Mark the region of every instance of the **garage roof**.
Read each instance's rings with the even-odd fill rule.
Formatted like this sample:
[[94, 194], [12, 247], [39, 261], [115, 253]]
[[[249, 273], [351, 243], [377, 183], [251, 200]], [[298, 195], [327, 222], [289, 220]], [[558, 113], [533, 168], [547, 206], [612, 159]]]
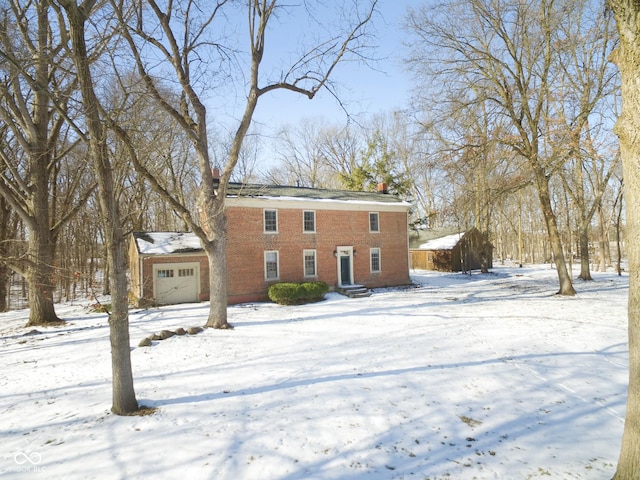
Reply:
[[203, 250], [199, 239], [194, 233], [188, 232], [134, 232], [133, 234], [138, 252], [141, 254], [164, 254], [198, 252]]

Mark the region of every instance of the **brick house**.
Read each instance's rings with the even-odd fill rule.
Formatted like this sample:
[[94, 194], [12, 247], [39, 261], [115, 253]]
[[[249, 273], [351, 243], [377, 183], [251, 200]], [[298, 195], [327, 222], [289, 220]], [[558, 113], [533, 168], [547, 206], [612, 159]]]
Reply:
[[[378, 192], [358, 192], [297, 187], [230, 184], [227, 196], [227, 284], [229, 304], [266, 300], [269, 285], [280, 282], [324, 281], [334, 288], [358, 284], [371, 288], [409, 284], [408, 212], [411, 205], [388, 193], [382, 184]], [[134, 233], [130, 246], [131, 293], [137, 303], [141, 299], [160, 304], [207, 300], [209, 295], [207, 260], [195, 236], [189, 232]]]

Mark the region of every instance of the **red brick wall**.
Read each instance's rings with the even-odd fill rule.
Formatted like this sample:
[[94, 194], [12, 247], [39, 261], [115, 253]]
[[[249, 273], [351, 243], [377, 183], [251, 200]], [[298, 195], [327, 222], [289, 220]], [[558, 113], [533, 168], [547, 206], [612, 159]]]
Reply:
[[[228, 223], [227, 260], [228, 274], [228, 295], [230, 304], [252, 301], [266, 300], [268, 287], [275, 282], [296, 282], [321, 280], [333, 287], [338, 283], [338, 260], [334, 255], [337, 246], [353, 246], [353, 275], [355, 283], [362, 284], [370, 288], [410, 284], [409, 270], [407, 212], [379, 212], [379, 233], [369, 233], [369, 212], [377, 209], [358, 211], [326, 210], [315, 210], [316, 233], [303, 233], [303, 209], [277, 208], [278, 233], [264, 233], [263, 209], [232, 206], [227, 209]], [[200, 287], [200, 300], [209, 300], [208, 266], [207, 255], [203, 254], [154, 256], [143, 259], [143, 275], [144, 281], [142, 298], [153, 299], [153, 264], [188, 262], [199, 262], [201, 278]], [[266, 281], [264, 270], [264, 251], [275, 250], [279, 252], [279, 278], [275, 281]], [[303, 250], [316, 249], [317, 277], [304, 277], [303, 262]], [[373, 246], [380, 249], [381, 273], [370, 273], [370, 250]]]
[[[266, 292], [271, 282], [264, 280], [264, 250], [275, 250], [279, 252], [279, 282], [298, 282], [312, 280], [322, 280], [334, 287], [337, 283], [337, 260], [333, 253], [337, 246], [353, 246], [355, 253], [353, 260], [354, 281], [370, 288], [409, 284], [407, 213], [403, 212], [379, 212], [380, 233], [369, 233], [369, 211], [315, 210], [316, 233], [303, 233], [303, 210], [276, 208], [278, 217], [278, 233], [264, 233], [263, 208], [230, 207], [227, 211], [228, 217], [228, 232], [227, 255], [229, 303], [235, 303], [266, 298]], [[303, 252], [307, 249], [316, 249], [318, 278], [305, 278], [303, 270]], [[370, 273], [370, 247], [380, 248], [381, 273]]]

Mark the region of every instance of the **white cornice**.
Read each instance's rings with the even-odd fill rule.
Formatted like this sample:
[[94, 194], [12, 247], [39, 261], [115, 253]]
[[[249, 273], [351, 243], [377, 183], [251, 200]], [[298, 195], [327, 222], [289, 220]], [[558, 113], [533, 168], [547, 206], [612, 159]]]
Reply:
[[270, 208], [308, 210], [328, 210], [351, 211], [403, 212], [407, 212], [411, 207], [410, 203], [403, 201], [393, 203], [383, 202], [353, 200], [317, 199], [290, 197], [235, 197], [227, 196], [226, 201], [227, 207], [262, 208]]

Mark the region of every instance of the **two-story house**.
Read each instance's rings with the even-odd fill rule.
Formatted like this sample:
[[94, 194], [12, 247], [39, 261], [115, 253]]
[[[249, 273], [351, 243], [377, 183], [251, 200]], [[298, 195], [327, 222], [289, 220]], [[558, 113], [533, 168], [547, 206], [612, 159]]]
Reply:
[[[386, 192], [386, 188], [382, 183], [376, 193], [296, 187], [230, 184], [226, 200], [228, 225], [227, 235], [228, 299], [229, 304], [266, 300], [269, 286], [278, 282], [323, 281], [334, 287], [358, 284], [371, 288], [409, 284], [408, 215], [410, 204]], [[131, 291], [136, 301], [143, 299], [152, 303], [163, 304], [207, 300], [209, 295], [207, 260], [195, 235], [188, 233], [164, 232], [134, 233], [130, 247]]]

